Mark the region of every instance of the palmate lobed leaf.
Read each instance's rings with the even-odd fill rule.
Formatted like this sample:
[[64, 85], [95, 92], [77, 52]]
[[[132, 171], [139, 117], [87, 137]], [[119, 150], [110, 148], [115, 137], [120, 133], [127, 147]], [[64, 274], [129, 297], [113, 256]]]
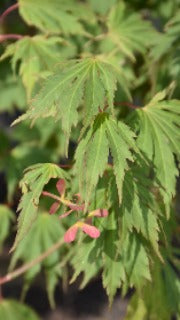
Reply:
[[81, 244], [77, 243], [70, 251], [70, 255], [71, 257], [70, 262], [74, 270], [74, 272], [71, 278], [70, 283], [73, 283], [81, 273], [83, 273], [83, 277], [82, 281], [79, 288], [83, 289], [91, 279], [93, 277], [97, 275], [97, 274], [100, 270], [102, 266], [102, 262], [98, 259], [96, 258], [99, 256], [100, 252], [97, 243], [101, 240], [97, 239], [92, 239], [86, 238]]
[[164, 200], [166, 206], [167, 214], [169, 214], [169, 205], [173, 196], [175, 195], [176, 178], [178, 174], [173, 154], [174, 154], [179, 158], [180, 153], [179, 149], [180, 135], [179, 127], [180, 123], [180, 104], [178, 100], [161, 101], [165, 96], [165, 92], [161, 92], [155, 96], [149, 104], [143, 108], [135, 110], [129, 122], [132, 126], [136, 126], [138, 134], [137, 143], [138, 147], [142, 150], [155, 166], [155, 173], [159, 183], [164, 189], [161, 190]]
[[122, 287], [123, 283], [126, 282], [126, 271], [123, 264], [122, 257], [118, 252], [119, 234], [118, 230], [119, 228], [118, 218], [116, 214], [115, 210], [112, 210], [109, 216], [104, 222], [104, 227], [105, 229], [103, 235], [103, 248], [102, 252], [103, 262], [102, 283], [107, 293], [109, 300], [109, 304], [111, 305], [118, 288]]
[[118, 1], [116, 0], [99, 0], [98, 2], [95, 0], [88, 0], [88, 1], [91, 5], [94, 11], [100, 14], [106, 14], [109, 9]]
[[[92, 128], [88, 131], [86, 136], [82, 139], [77, 148], [75, 156], [76, 161], [74, 170], [79, 179], [79, 183], [80, 191], [85, 200], [85, 204], [86, 210], [92, 194], [92, 193], [96, 186], [100, 177], [102, 176], [107, 166], [109, 153], [110, 151], [113, 159], [113, 169], [116, 181], [119, 197], [119, 204], [122, 200], [122, 188], [125, 172], [128, 168], [128, 161], [135, 161], [131, 151], [132, 150], [138, 152], [134, 139], [135, 135], [125, 124], [119, 121], [118, 123], [110, 116], [105, 113], [101, 113], [96, 119]], [[82, 176], [81, 172], [85, 172]]]
[[[28, 234], [19, 244], [12, 256], [10, 267], [10, 270], [14, 269], [15, 266], [19, 260], [26, 262], [30, 261], [36, 258], [50, 247], [62, 237], [64, 233], [64, 229], [56, 216], [51, 216], [47, 213], [40, 213]], [[25, 275], [25, 281], [24, 294], [27, 291], [31, 283], [38, 273], [40, 272], [41, 268], [45, 271], [46, 280], [47, 284], [47, 289], [51, 303], [53, 304], [53, 295], [55, 287], [61, 272], [61, 268], [56, 268], [60, 260], [61, 252], [62, 251], [58, 250], [45, 259], [42, 264], [35, 265], [35, 266], [27, 271]]]
[[24, 304], [11, 299], [1, 299], [0, 304], [0, 318], [5, 320], [12, 319], [12, 314], [14, 320], [22, 320], [26, 319], [31, 320], [40, 320], [38, 316], [31, 308]]
[[88, 10], [89, 19], [94, 20], [93, 14], [88, 7], [82, 4], [72, 0], [68, 0], [68, 2], [65, 0], [55, 0], [51, 1], [47, 0], [43, 0], [43, 4], [41, 0], [19, 0], [19, 11], [24, 20], [30, 25], [32, 25], [45, 32], [57, 33], [72, 34], [86, 34], [85, 30], [79, 20], [85, 20], [87, 16], [86, 15], [86, 10]]
[[173, 47], [174, 46], [178, 45], [180, 30], [180, 10], [179, 10], [175, 13], [174, 17], [172, 17], [165, 26], [164, 28], [164, 32], [159, 34], [156, 34], [153, 47], [151, 49], [151, 55], [153, 59], [157, 61], [159, 59], [164, 55], [171, 52]]
[[10, 228], [10, 226], [15, 217], [13, 212], [8, 206], [4, 205], [1, 204], [0, 207], [0, 250], [3, 243], [9, 234]]
[[61, 168], [54, 164], [48, 163], [38, 164], [31, 166], [25, 170], [24, 178], [20, 181], [20, 185], [23, 194], [21, 199], [17, 210], [21, 212], [20, 213], [18, 219], [18, 228], [16, 238], [11, 251], [15, 249], [18, 244], [25, 236], [30, 229], [33, 223], [37, 217], [37, 213], [38, 209], [39, 199], [44, 187], [49, 181], [52, 178], [64, 178], [62, 179], [68, 178], [67, 173], [61, 169]]
[[145, 165], [144, 163], [142, 167], [138, 167], [135, 163], [131, 168], [126, 174], [124, 180], [123, 189], [122, 204], [119, 210], [118, 209], [121, 219], [121, 236], [125, 239], [127, 232], [133, 232], [134, 228], [139, 233], [140, 233], [149, 241], [156, 253], [158, 257], [162, 260], [161, 253], [160, 255], [158, 242], [159, 240], [159, 234], [160, 230], [158, 222], [161, 214], [160, 210], [157, 205], [156, 200], [153, 194], [153, 185], [144, 169]]
[[49, 38], [39, 35], [35, 35], [37, 36], [31, 37], [27, 36], [8, 46], [5, 51], [1, 56], [0, 61], [8, 57], [12, 57], [11, 62], [13, 71], [15, 72], [19, 61], [20, 63], [19, 70], [19, 74], [22, 78], [22, 81], [26, 89], [27, 93], [27, 97], [30, 98], [34, 87], [38, 80], [46, 71], [51, 72], [55, 66], [59, 61], [61, 57], [61, 46], [67, 45], [62, 38], [53, 36], [54, 37]]
[[[58, 161], [58, 156], [54, 153], [53, 153], [47, 148], [40, 148], [36, 141], [36, 143], [23, 143], [19, 144], [13, 148], [11, 150], [8, 154], [8, 156], [4, 156], [1, 160], [3, 164], [3, 168], [7, 181], [7, 193], [8, 201], [11, 202], [14, 194], [18, 185], [18, 183], [22, 176], [22, 172], [29, 166], [34, 164], [46, 162], [54, 162]], [[26, 133], [29, 134], [29, 139], [32, 139], [34, 131], [32, 131], [32, 137], [29, 133], [29, 127], [25, 132], [23, 129], [20, 133], [21, 137], [22, 138], [26, 139]], [[13, 131], [13, 138], [17, 138], [16, 134]]]
[[79, 119], [78, 114], [78, 107], [82, 105], [82, 101], [84, 97], [84, 107], [85, 111], [84, 120], [86, 127], [89, 123], [99, 111], [99, 108], [104, 110], [104, 107], [109, 107], [112, 113], [114, 108], [113, 101], [117, 82], [119, 82], [126, 91], [127, 88], [123, 81], [124, 78], [120, 68], [117, 68], [101, 59], [102, 58], [85, 58], [80, 60], [67, 62], [60, 66], [58, 71], [52, 76], [47, 79], [42, 89], [32, 102], [30, 107], [27, 112], [15, 121], [14, 124], [26, 119], [35, 120], [42, 117], [46, 117], [50, 116], [55, 117], [56, 120], [61, 119], [62, 123], [62, 128], [67, 136], [67, 140], [69, 140], [71, 129], [73, 125], [77, 125]]
[[9, 113], [13, 113], [15, 107], [19, 109], [20, 110], [24, 110], [26, 105], [26, 96], [24, 88], [20, 79], [15, 79], [11, 74], [2, 80], [0, 80], [0, 113], [8, 111]]
[[141, 293], [135, 293], [132, 297], [128, 306], [127, 313], [125, 320], [146, 320], [152, 318], [155, 320], [161, 319], [165, 320], [169, 320], [173, 316], [178, 317], [180, 310], [179, 296], [180, 294], [180, 282], [176, 273], [170, 263], [166, 259], [164, 265], [160, 265], [159, 260], [154, 264], [152, 274], [152, 282], [145, 285]]
[[135, 233], [128, 233], [126, 237], [123, 242], [122, 251], [121, 255], [122, 255], [123, 264], [127, 274], [128, 281], [124, 284], [124, 288], [123, 289], [126, 293], [128, 286], [133, 287], [134, 285], [137, 289], [141, 289], [142, 286], [145, 282], [145, 280], [151, 280], [151, 277], [149, 265], [149, 260], [146, 248], [143, 242], [139, 236], [134, 232]]
[[130, 14], [126, 12], [126, 8], [125, 4], [121, 0], [117, 5], [113, 7], [109, 15], [107, 24], [108, 26], [108, 30], [107, 39], [114, 44], [117, 49], [122, 53], [133, 61], [135, 61], [135, 53], [139, 53], [144, 54], [146, 51], [147, 47], [149, 47], [156, 33], [151, 24], [147, 21], [143, 20], [141, 16], [137, 13]]

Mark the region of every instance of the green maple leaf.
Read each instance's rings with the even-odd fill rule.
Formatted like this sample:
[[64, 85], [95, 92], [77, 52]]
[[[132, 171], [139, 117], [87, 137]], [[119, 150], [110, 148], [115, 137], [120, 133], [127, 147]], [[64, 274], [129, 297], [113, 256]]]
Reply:
[[153, 47], [151, 49], [151, 54], [153, 58], [153, 59], [157, 60], [161, 58], [164, 55], [168, 53], [166, 52], [170, 53], [174, 45], [178, 45], [179, 41], [180, 27], [180, 10], [179, 10], [175, 13], [174, 17], [171, 18], [165, 26], [164, 29], [164, 33], [156, 34], [154, 41], [153, 40], [154, 44]]
[[121, 215], [122, 219], [122, 237], [125, 237], [128, 231], [133, 233], [133, 227], [138, 231], [136, 232], [141, 232], [144, 237], [149, 240], [157, 255], [161, 258], [158, 246], [159, 235], [158, 214], [160, 211], [157, 205], [154, 197], [152, 191], [152, 184], [147, 175], [144, 169], [145, 163], [143, 167], [139, 167], [135, 165], [126, 173], [124, 181], [123, 188], [122, 204], [120, 210]]
[[[64, 230], [62, 226], [59, 222], [58, 217], [54, 216], [51, 216], [47, 213], [40, 214], [27, 235], [19, 244], [14, 253], [12, 257], [10, 266], [10, 270], [14, 269], [15, 266], [19, 260], [26, 262], [30, 261], [36, 258], [44, 252], [56, 242], [63, 236]], [[31, 283], [35, 277], [40, 271], [42, 267], [45, 271], [45, 272], [49, 297], [51, 304], [54, 305], [53, 294], [56, 285], [60, 274], [60, 267], [58, 270], [57, 265], [60, 260], [60, 250], [57, 250], [43, 261], [42, 264], [37, 264], [32, 268], [27, 271], [25, 275], [25, 281], [24, 294], [26, 293]]]
[[115, 211], [112, 211], [106, 219], [104, 223], [105, 230], [103, 234], [103, 269], [102, 278], [103, 286], [106, 290], [109, 300], [110, 305], [112, 304], [114, 296], [118, 288], [120, 288], [126, 280], [126, 276], [124, 267], [122, 259], [118, 252], [118, 241], [119, 243], [118, 234], [118, 220]]
[[[53, 162], [58, 161], [58, 157], [52, 152], [47, 148], [40, 148], [36, 141], [34, 144], [28, 143], [22, 143], [18, 145], [9, 152], [8, 156], [4, 156], [2, 160], [3, 165], [3, 169], [5, 173], [8, 184], [7, 187], [7, 191], [8, 201], [12, 201], [13, 195], [16, 189], [19, 180], [21, 179], [23, 170], [29, 166], [38, 163], [48, 162], [46, 161]], [[22, 130], [19, 134], [21, 135], [21, 139], [24, 138], [27, 142], [27, 134], [31, 140], [32, 138], [29, 131], [29, 126], [26, 131]], [[16, 140], [17, 138], [16, 134], [13, 130], [13, 136]], [[32, 134], [35, 133], [35, 130], [31, 130]], [[47, 130], [46, 134], [49, 131]], [[46, 137], [44, 134], [44, 138]]]
[[89, 239], [85, 239], [83, 242], [79, 243], [74, 247], [72, 249], [70, 252], [70, 257], [71, 257], [70, 261], [72, 266], [74, 270], [74, 272], [71, 278], [70, 283], [73, 283], [82, 272], [83, 274], [83, 278], [79, 288], [83, 289], [91, 279], [97, 275], [99, 271], [102, 266], [102, 264], [97, 257], [99, 256], [100, 252], [98, 242], [99, 244], [100, 239], [96, 240]]
[[85, 100], [84, 110], [85, 108], [85, 114], [84, 118], [88, 117], [89, 120], [93, 118], [99, 112], [99, 108], [104, 109], [105, 106], [110, 108], [113, 112], [114, 107], [113, 104], [114, 94], [117, 82], [120, 82], [124, 89], [125, 85], [122, 80], [123, 78], [121, 70], [106, 62], [105, 62], [99, 58], [86, 58], [78, 61], [70, 61], [61, 65], [59, 71], [55, 74], [48, 78], [39, 94], [35, 98], [26, 114], [17, 119], [14, 123], [27, 119], [30, 119], [34, 121], [38, 118], [52, 116], [56, 118], [56, 120], [61, 119], [62, 123], [62, 128], [67, 136], [67, 140], [69, 140], [69, 136], [73, 125], [77, 125], [79, 119], [78, 114], [78, 107], [82, 105], [83, 96]]
[[128, 306], [127, 313], [125, 320], [141, 320], [148, 319], [149, 317], [155, 320], [161, 319], [168, 320], [172, 318], [172, 316], [178, 316], [180, 309], [179, 297], [180, 293], [180, 282], [176, 273], [170, 263], [166, 260], [164, 265], [160, 264], [158, 260], [154, 263], [152, 275], [152, 282], [146, 285], [141, 292], [141, 294], [135, 293], [132, 297]]
[[99, 0], [98, 2], [95, 0], [88, 0], [90, 3], [94, 11], [101, 14], [105, 14], [117, 1], [118, 0]]
[[172, 198], [175, 194], [176, 178], [178, 172], [175, 163], [173, 154], [180, 155], [179, 149], [180, 133], [179, 129], [180, 121], [180, 105], [178, 100], [161, 101], [166, 96], [166, 91], [164, 91], [159, 93], [151, 100], [149, 104], [142, 108], [136, 110], [132, 116], [130, 123], [137, 128], [138, 135], [137, 144], [139, 147], [154, 164], [156, 176], [160, 184], [161, 184], [165, 191], [161, 190], [165, 201], [167, 212], [169, 211], [169, 204]]
[[0, 318], [6, 320], [11, 319], [13, 314], [13, 319], [16, 320], [22, 320], [26, 319], [31, 320], [39, 320], [39, 318], [33, 310], [29, 307], [21, 303], [14, 300], [6, 299], [1, 299], [0, 304]]
[[[86, 205], [88, 205], [92, 192], [95, 188], [100, 177], [102, 177], [108, 161], [109, 150], [113, 158], [113, 168], [119, 195], [119, 202], [122, 202], [122, 188], [125, 171], [128, 169], [128, 165], [127, 160], [132, 161], [134, 160], [131, 150], [138, 151], [135, 144], [133, 132], [126, 125], [121, 122], [117, 122], [111, 117], [104, 113], [99, 115], [96, 119], [93, 127], [88, 132], [85, 138], [80, 142], [76, 151], [75, 160], [76, 158], [75, 171], [79, 178], [79, 183], [81, 192], [84, 196]], [[82, 175], [80, 172], [86, 172]]]
[[21, 212], [20, 213], [18, 219], [18, 228], [16, 238], [11, 251], [15, 249], [17, 245], [25, 236], [30, 229], [33, 223], [37, 217], [37, 213], [38, 209], [39, 199], [44, 187], [49, 181], [52, 178], [67, 178], [67, 174], [61, 168], [54, 164], [48, 163], [38, 164], [31, 166], [25, 170], [24, 178], [20, 181], [20, 185], [23, 194], [21, 199], [17, 210]]
[[63, 0], [52, 0], [54, 1], [44, 0], [42, 4], [42, 0], [19, 0], [19, 11], [24, 20], [30, 25], [36, 26], [36, 27], [45, 32], [59, 33], [72, 34], [86, 34], [79, 20], [87, 18], [86, 14], [86, 10], [88, 10], [89, 19], [93, 19], [93, 15], [87, 7], [72, 0], [67, 1]]
[[[151, 277], [149, 267], [149, 261], [147, 253], [145, 247], [143, 243], [137, 234], [135, 232], [133, 233], [128, 233], [125, 240], [124, 239], [123, 244], [121, 248], [121, 253], [124, 266], [127, 276], [129, 284], [130, 287], [134, 286], [138, 289], [140, 289], [146, 280], [151, 280]], [[127, 282], [124, 286], [124, 290], [126, 291], [127, 287]]]
[[130, 58], [133, 62], [135, 59], [134, 53], [138, 52], [143, 54], [146, 52], [146, 48], [150, 45], [154, 36], [155, 32], [149, 22], [142, 19], [139, 14], [135, 13], [130, 14], [130, 13], [126, 11], [125, 3], [121, 2], [112, 8], [112, 9], [108, 18], [108, 31], [107, 38], [112, 44], [113, 42], [116, 48], [126, 56]]
[[46, 72], [52, 72], [53, 67], [59, 62], [61, 56], [60, 45], [63, 44], [63, 40], [58, 37], [53, 37], [49, 38], [39, 35], [35, 35], [37, 36], [31, 37], [27, 36], [14, 43], [9, 45], [0, 59], [1, 61], [6, 58], [12, 56], [11, 62], [13, 71], [15, 72], [17, 67], [18, 62], [20, 61], [19, 71], [19, 75], [22, 77], [22, 81], [27, 91], [28, 98], [30, 98], [34, 87], [38, 80]]
[[8, 112], [13, 113], [15, 107], [16, 107], [21, 110], [24, 110], [26, 105], [26, 96], [24, 88], [20, 80], [21, 79], [16, 79], [11, 75], [10, 75], [5, 78], [6, 79], [0, 80], [0, 113], [8, 111]]
[[13, 211], [5, 205], [0, 205], [0, 247], [1, 247], [3, 243], [9, 234], [11, 222], [15, 219]]

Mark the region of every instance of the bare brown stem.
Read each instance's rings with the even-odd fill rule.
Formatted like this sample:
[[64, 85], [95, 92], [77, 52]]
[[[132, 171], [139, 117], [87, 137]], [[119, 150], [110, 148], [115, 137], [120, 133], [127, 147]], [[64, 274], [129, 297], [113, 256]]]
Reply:
[[19, 4], [18, 6], [18, 3], [17, 3], [13, 5], [8, 8], [4, 11], [0, 17], [0, 21], [1, 23], [8, 14], [9, 16], [9, 12], [10, 13], [18, 8]]
[[59, 241], [54, 244], [46, 251], [42, 254], [36, 258], [20, 267], [13, 271], [9, 273], [3, 277], [0, 278], [0, 285], [4, 284], [5, 283], [9, 282], [15, 278], [21, 275], [31, 268], [37, 264], [41, 262], [45, 259], [51, 254], [61, 247], [65, 240], [61, 239]]

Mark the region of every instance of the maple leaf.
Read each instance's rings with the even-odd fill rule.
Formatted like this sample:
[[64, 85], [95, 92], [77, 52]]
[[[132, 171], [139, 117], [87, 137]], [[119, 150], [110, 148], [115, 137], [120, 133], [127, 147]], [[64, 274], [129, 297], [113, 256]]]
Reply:
[[30, 229], [33, 223], [37, 217], [37, 213], [38, 209], [39, 199], [44, 187], [49, 181], [52, 178], [67, 178], [68, 176], [66, 172], [61, 169], [61, 168], [54, 164], [48, 163], [38, 164], [28, 167], [25, 171], [24, 178], [20, 181], [20, 185], [23, 194], [21, 199], [17, 210], [21, 212], [20, 213], [18, 219], [18, 228], [16, 238], [11, 251], [15, 249], [18, 244], [24, 237]]
[[153, 59], [157, 61], [159, 59], [164, 55], [170, 52], [171, 52], [172, 49], [174, 45], [178, 44], [180, 31], [180, 10], [178, 10], [175, 14], [167, 23], [164, 28], [164, 32], [162, 33], [157, 33], [154, 39], [153, 47], [151, 49], [151, 55], [153, 58]]
[[[119, 196], [119, 202], [122, 202], [122, 188], [125, 171], [128, 169], [128, 165], [127, 160], [134, 161], [132, 153], [130, 150], [134, 150], [138, 152], [134, 139], [135, 135], [126, 125], [119, 121], [118, 123], [111, 117], [104, 113], [99, 115], [96, 119], [93, 127], [88, 132], [86, 136], [82, 139], [77, 148], [75, 156], [76, 161], [74, 170], [79, 178], [80, 191], [85, 200], [85, 207], [86, 209], [92, 193], [96, 186], [100, 177], [102, 176], [107, 165], [109, 152], [110, 151], [113, 158], [113, 168], [116, 180]], [[79, 172], [85, 172], [84, 176]]]
[[0, 315], [1, 319], [7, 319], [13, 315], [13, 318], [14, 320], [18, 320], [26, 318], [28, 315], [28, 319], [31, 320], [39, 320], [39, 318], [35, 312], [29, 307], [24, 304], [21, 303], [11, 299], [2, 299], [0, 302]]
[[2, 244], [9, 234], [11, 222], [14, 221], [14, 214], [13, 212], [8, 206], [0, 204], [0, 222], [1, 220], [0, 227], [0, 249], [2, 245]]
[[[109, 42], [114, 43], [115, 47], [126, 56], [130, 58], [133, 61], [135, 61], [135, 57], [134, 53], [138, 52], [142, 54], [146, 53], [146, 48], [150, 45], [155, 35], [155, 31], [151, 25], [148, 21], [144, 21], [138, 13], [131, 13], [127, 12], [125, 4], [122, 1], [113, 7], [109, 15], [107, 24], [108, 28], [107, 38]], [[112, 46], [109, 45], [112, 51]]]
[[126, 280], [126, 274], [122, 259], [118, 251], [118, 244], [119, 240], [118, 229], [118, 221], [117, 216], [115, 211], [111, 211], [110, 215], [108, 217], [104, 222], [103, 245], [103, 249], [102, 253], [103, 259], [103, 265], [102, 280], [103, 286], [106, 290], [109, 300], [110, 306], [116, 293], [117, 289], [121, 287]]
[[[46, 213], [40, 213], [37, 218], [27, 236], [20, 242], [12, 256], [10, 266], [10, 270], [14, 269], [14, 268], [19, 260], [26, 262], [30, 261], [36, 258], [44, 252], [64, 235], [64, 230], [63, 225], [59, 224], [58, 217], [54, 216], [50, 216]], [[47, 290], [50, 286], [51, 288], [50, 292], [48, 289], [49, 298], [53, 306], [53, 293], [57, 282], [60, 275], [60, 269], [57, 273], [57, 265], [59, 262], [61, 254], [61, 250], [57, 250], [52, 254], [44, 260], [42, 264], [35, 265], [35, 266], [27, 271], [25, 275], [25, 284], [23, 292], [24, 296], [27, 291], [30, 285], [42, 268], [45, 272], [47, 284]], [[49, 274], [52, 273], [53, 280]], [[51, 282], [53, 281], [53, 286]]]
[[160, 190], [163, 195], [168, 215], [170, 201], [175, 194], [176, 178], [178, 173], [173, 154], [180, 155], [179, 148], [180, 130], [179, 132], [180, 118], [180, 105], [178, 100], [162, 101], [166, 94], [166, 90], [157, 94], [145, 107], [137, 109], [133, 112], [132, 116], [129, 122], [132, 126], [136, 127], [138, 134], [137, 145], [153, 163], [155, 167], [155, 173], [158, 180], [161, 185], [166, 191]]
[[[146, 280], [151, 280], [151, 276], [149, 266], [149, 261], [146, 249], [140, 237], [134, 232], [135, 233], [127, 234], [126, 238], [123, 243], [122, 252], [122, 256], [123, 264], [127, 274], [128, 280], [130, 287], [134, 286], [138, 289], [140, 289]], [[127, 281], [124, 287], [125, 292], [127, 289]]]
[[27, 95], [28, 99], [31, 97], [33, 89], [38, 80], [47, 72], [52, 72], [53, 68], [59, 61], [61, 56], [61, 50], [60, 52], [61, 45], [65, 42], [63, 39], [54, 36], [50, 38], [44, 37], [46, 36], [37, 35], [33, 37], [26, 36], [14, 43], [9, 45], [1, 56], [0, 61], [7, 58], [12, 56], [11, 62], [13, 71], [15, 72], [19, 61], [20, 61], [19, 71], [19, 75], [22, 77], [22, 81], [27, 91]]
[[26, 119], [29, 119], [34, 121], [39, 118], [53, 116], [57, 120], [61, 119], [62, 123], [62, 128], [67, 136], [67, 141], [69, 138], [72, 126], [76, 126], [79, 120], [78, 113], [78, 108], [82, 103], [83, 96], [85, 100], [85, 116], [87, 113], [88, 123], [99, 113], [99, 107], [103, 110], [105, 106], [108, 106], [113, 113], [114, 107], [113, 102], [116, 85], [118, 81], [123, 84], [123, 76], [120, 68], [116, 68], [112, 65], [99, 58], [85, 58], [80, 60], [67, 62], [60, 66], [57, 72], [46, 80], [42, 89], [32, 102], [30, 107], [27, 112], [15, 121], [14, 124]]
[[89, 19], [94, 19], [93, 14], [90, 9], [86, 6], [82, 4], [76, 2], [72, 0], [67, 1], [63, 0], [52, 0], [54, 1], [44, 0], [42, 5], [42, 0], [19, 0], [19, 11], [24, 20], [30, 25], [33, 25], [45, 32], [57, 33], [72, 34], [86, 34], [84, 29], [79, 20], [83, 20], [86, 19], [86, 10], [88, 9]]
[[146, 165], [144, 163], [142, 167], [138, 167], [137, 165], [133, 165], [131, 169], [126, 173], [123, 186], [122, 204], [119, 211], [121, 215], [122, 223], [121, 221], [122, 227], [121, 232], [123, 237], [125, 237], [128, 231], [133, 232], [134, 227], [137, 232], [141, 232], [144, 237], [149, 240], [153, 248], [161, 260], [162, 258], [159, 249], [158, 241], [159, 239], [159, 226], [158, 222], [161, 212], [157, 205], [156, 200], [152, 193], [153, 187], [152, 182], [150, 181], [145, 169]]
[[74, 272], [71, 278], [70, 283], [73, 283], [82, 272], [83, 274], [83, 278], [80, 287], [82, 290], [90, 280], [97, 274], [100, 269], [102, 265], [102, 261], [96, 258], [99, 256], [100, 252], [97, 248], [96, 245], [98, 241], [102, 242], [100, 238], [96, 239], [93, 239], [86, 237], [83, 242], [82, 241], [80, 246], [79, 243], [75, 244], [75, 245], [70, 252], [70, 256], [71, 256], [70, 262], [74, 270]]

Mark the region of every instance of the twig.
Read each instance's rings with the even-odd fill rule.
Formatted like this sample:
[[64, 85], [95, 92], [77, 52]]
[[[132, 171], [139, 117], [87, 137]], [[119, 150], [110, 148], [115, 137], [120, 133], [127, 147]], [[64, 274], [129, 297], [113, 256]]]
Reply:
[[23, 38], [23, 36], [18, 34], [4, 34], [0, 35], [0, 43], [6, 40], [11, 39], [16, 39], [17, 40]]
[[121, 106], [122, 105], [130, 107], [132, 109], [136, 109], [140, 107], [138, 106], [137, 106], [129, 102], [114, 102], [114, 106]]
[[61, 198], [47, 191], [43, 191], [42, 194], [43, 195], [51, 198], [59, 202], [61, 202]]
[[13, 271], [9, 273], [3, 277], [0, 278], [0, 285], [4, 284], [5, 283], [9, 282], [15, 278], [21, 275], [31, 268], [37, 264], [41, 262], [45, 259], [51, 254], [59, 248], [61, 247], [65, 240], [61, 239], [59, 241], [52, 245], [49, 249], [39, 256], [33, 260], [27, 263]]
[[0, 21], [1, 23], [8, 14], [9, 16], [9, 12], [10, 13], [18, 8], [19, 4], [18, 6], [18, 3], [17, 3], [13, 5], [8, 8], [4, 11], [0, 17]]
[[59, 167], [62, 168], [72, 168], [73, 166], [73, 164], [59, 164]]

